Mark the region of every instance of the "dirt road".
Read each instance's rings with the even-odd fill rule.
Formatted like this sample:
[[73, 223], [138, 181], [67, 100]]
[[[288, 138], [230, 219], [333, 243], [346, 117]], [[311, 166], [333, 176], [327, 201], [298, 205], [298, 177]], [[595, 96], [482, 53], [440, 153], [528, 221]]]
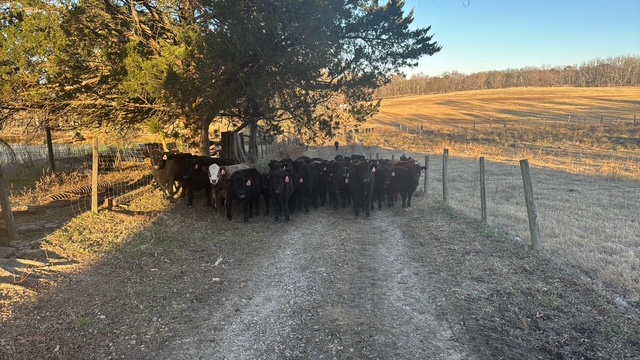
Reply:
[[321, 208], [307, 214], [295, 212], [290, 222], [273, 223], [273, 217], [258, 217], [243, 225], [239, 216], [230, 222], [198, 202], [193, 210], [180, 203], [159, 215], [101, 262], [82, 268], [78, 274], [64, 274], [56, 286], [38, 296], [37, 302], [16, 307], [14, 316], [2, 322], [0, 329], [0, 359], [445, 359], [521, 359], [640, 358], [640, 318], [635, 304], [621, 308], [605, 290], [576, 272], [553, 264], [547, 257], [530, 253], [523, 244], [510, 242], [494, 232], [465, 219], [440, 204], [418, 197], [409, 212], [398, 208], [374, 212], [371, 219], [354, 219], [352, 211]]
[[[225, 241], [221, 264], [211, 275], [221, 279], [220, 293], [213, 305], [199, 309], [196, 317], [202, 319], [197, 332], [184, 331], [185, 337], [177, 338], [156, 355], [166, 359], [192, 359], [327, 358], [361, 358], [451, 359], [470, 358], [467, 348], [458, 343], [449, 323], [437, 319], [435, 308], [440, 298], [428, 281], [437, 271], [424, 261], [423, 253], [428, 252], [429, 240], [419, 233], [427, 234], [434, 228], [412, 229], [403, 210], [397, 209], [378, 216], [372, 220], [354, 219], [350, 212], [323, 210], [308, 215], [298, 214], [289, 224], [269, 225], [264, 229], [263, 238], [255, 239], [243, 234]], [[425, 209], [412, 209], [416, 213]]]

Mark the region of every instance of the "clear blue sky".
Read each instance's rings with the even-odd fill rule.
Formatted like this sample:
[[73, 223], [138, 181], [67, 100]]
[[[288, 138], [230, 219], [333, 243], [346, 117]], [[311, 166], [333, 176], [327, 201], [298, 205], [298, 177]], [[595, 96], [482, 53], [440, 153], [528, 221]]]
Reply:
[[420, 73], [435, 77], [445, 72], [456, 71], [468, 74], [483, 71], [550, 66], [577, 65], [590, 60], [629, 55], [640, 56], [640, 0], [470, 0], [470, 4], [465, 7], [462, 0], [406, 0], [405, 12], [413, 8], [415, 12], [414, 27], [432, 26], [430, 34], [444, 48], [432, 57], [427, 56], [420, 60], [419, 67], [405, 71], [408, 75]]

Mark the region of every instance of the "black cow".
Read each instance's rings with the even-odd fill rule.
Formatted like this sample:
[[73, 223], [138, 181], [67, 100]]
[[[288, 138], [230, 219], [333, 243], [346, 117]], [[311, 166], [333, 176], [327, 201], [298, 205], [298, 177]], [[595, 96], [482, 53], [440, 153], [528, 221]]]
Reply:
[[339, 196], [344, 196], [344, 190], [345, 182], [347, 178], [347, 171], [345, 167], [342, 162], [338, 161], [332, 161], [327, 165], [326, 170], [328, 180], [327, 187], [327, 191], [329, 195], [329, 200], [331, 203], [334, 210], [338, 210], [338, 200]]
[[221, 166], [236, 164], [235, 160], [223, 158], [214, 158], [203, 156], [198, 157], [192, 157], [190, 160], [183, 162], [188, 169], [183, 176], [183, 182], [188, 200], [188, 206], [192, 208], [193, 204], [194, 193], [205, 189], [206, 201], [207, 206], [212, 206], [212, 189], [209, 178], [209, 167], [213, 164], [217, 164]]
[[284, 211], [285, 220], [289, 220], [290, 216], [289, 203], [289, 198], [293, 190], [293, 180], [292, 174], [281, 168], [270, 173], [269, 190], [275, 215], [275, 221], [277, 222]]
[[264, 216], [268, 216], [269, 214], [269, 210], [271, 199], [271, 195], [269, 187], [270, 180], [271, 178], [271, 174], [269, 173], [261, 173], [261, 194], [264, 200], [265, 204], [265, 209]]
[[384, 199], [388, 192], [391, 176], [391, 169], [389, 166], [383, 165], [378, 162], [375, 173], [374, 178], [374, 188], [372, 196], [371, 209], [373, 209], [376, 200], [378, 204], [378, 211], [382, 210], [382, 206]]
[[[152, 175], [162, 190], [165, 196], [172, 201], [174, 201], [174, 194], [178, 192], [180, 187], [184, 188], [183, 177], [185, 166], [184, 164], [189, 162], [193, 157], [193, 155], [189, 153], [173, 153], [156, 151], [150, 153], [150, 157], [152, 165]], [[179, 185], [175, 185], [177, 181]]]
[[396, 193], [400, 193], [402, 200], [402, 208], [410, 208], [412, 196], [418, 185], [422, 170], [426, 170], [426, 167], [416, 164], [408, 166], [392, 166], [390, 180], [388, 198], [389, 207], [393, 207], [394, 203], [394, 197]]
[[349, 183], [351, 192], [351, 196], [353, 200], [353, 208], [355, 217], [358, 218], [360, 213], [360, 209], [364, 208], [367, 219], [371, 217], [370, 210], [370, 204], [374, 186], [374, 181], [375, 167], [365, 160], [360, 160], [353, 164], [349, 172]]
[[327, 171], [327, 166], [328, 162], [320, 159], [315, 159], [312, 163], [318, 174], [316, 188], [316, 201], [319, 201], [319, 205], [323, 207], [326, 201], [327, 197], [327, 189], [329, 178], [329, 174]]
[[301, 210], [304, 208], [305, 213], [309, 213], [309, 206], [313, 206], [317, 210], [317, 191], [318, 173], [314, 166], [307, 163], [305, 159], [298, 159], [291, 164], [296, 181], [294, 185], [295, 189], [295, 205], [297, 206], [297, 210]]
[[253, 216], [253, 207], [255, 207], [258, 212], [259, 201], [261, 194], [260, 174], [257, 169], [254, 168], [242, 169], [233, 173], [229, 179], [229, 187], [225, 203], [226, 203], [226, 212], [228, 220], [232, 220], [232, 205], [234, 201], [241, 205], [244, 218], [243, 217], [244, 222], [248, 222], [249, 218]]

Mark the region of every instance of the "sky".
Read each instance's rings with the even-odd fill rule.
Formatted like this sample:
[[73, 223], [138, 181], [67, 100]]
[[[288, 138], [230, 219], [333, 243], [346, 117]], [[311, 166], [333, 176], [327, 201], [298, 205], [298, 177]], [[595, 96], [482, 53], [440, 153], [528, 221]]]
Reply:
[[438, 53], [421, 59], [417, 68], [404, 70], [407, 75], [420, 74], [435, 76], [454, 71], [469, 74], [483, 71], [577, 65], [590, 60], [621, 56], [640, 56], [640, 0], [417, 0], [406, 0], [405, 11], [414, 9], [414, 28], [431, 26], [430, 34], [444, 48]]

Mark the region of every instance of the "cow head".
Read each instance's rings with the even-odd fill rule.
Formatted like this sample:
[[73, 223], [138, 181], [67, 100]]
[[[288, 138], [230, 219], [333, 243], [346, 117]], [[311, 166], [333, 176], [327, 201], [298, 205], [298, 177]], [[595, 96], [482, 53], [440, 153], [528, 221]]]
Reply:
[[210, 183], [213, 185], [215, 185], [219, 182], [220, 178], [220, 166], [216, 164], [211, 164], [213, 165], [210, 165], [208, 170]]
[[166, 163], [168, 154], [170, 154], [166, 152], [154, 151], [150, 154], [151, 163], [154, 170], [160, 170], [165, 168]]
[[251, 184], [251, 180], [247, 176], [245, 172], [240, 170], [233, 173], [229, 180], [230, 182], [230, 189], [235, 193], [239, 200], [244, 200], [247, 195], [247, 186]]

